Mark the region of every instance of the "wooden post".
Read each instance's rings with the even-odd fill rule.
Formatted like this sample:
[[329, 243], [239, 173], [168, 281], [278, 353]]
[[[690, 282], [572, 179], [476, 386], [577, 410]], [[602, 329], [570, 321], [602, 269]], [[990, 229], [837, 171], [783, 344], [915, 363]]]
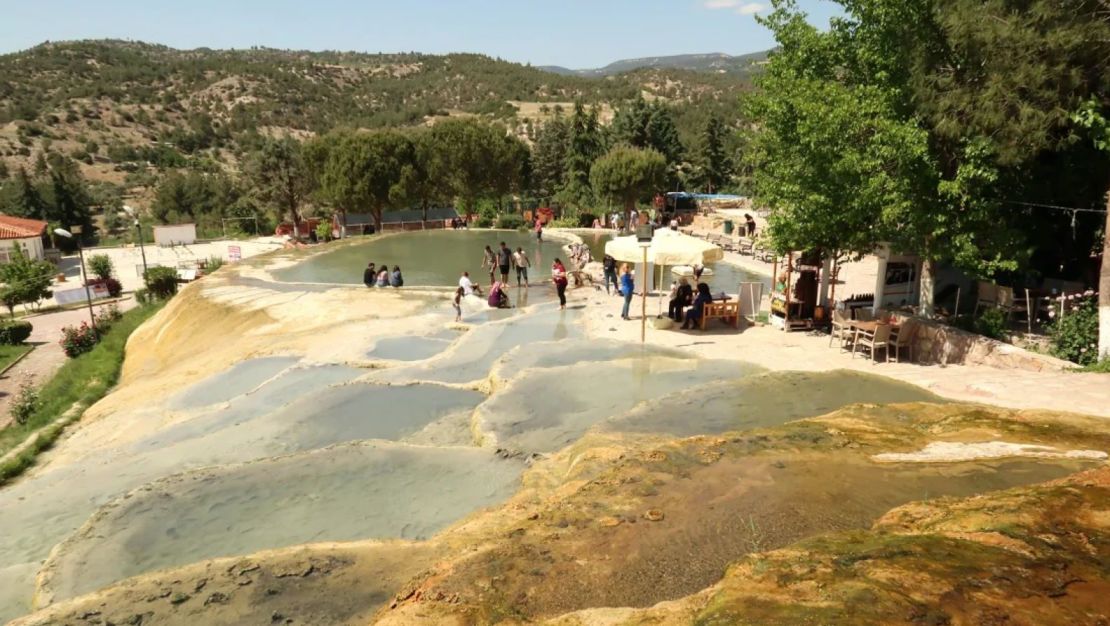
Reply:
[[784, 332], [789, 332], [790, 326], [790, 310], [791, 298], [790, 289], [793, 265], [793, 252], [789, 252], [787, 257], [786, 268], [786, 279], [784, 282], [785, 302], [784, 319]]
[[836, 307], [835, 293], [836, 291], [836, 278], [838, 275], [838, 258], [834, 256], [833, 260], [832, 269], [829, 277], [830, 283], [830, 293], [829, 300], [830, 310]]
[[959, 306], [961, 294], [962, 287], [958, 287], [957, 290], [954, 313], [953, 314], [954, 317], [958, 317]]
[[1029, 288], [1025, 288], [1026, 299], [1027, 317], [1027, 325], [1028, 333], [1031, 334], [1032, 332], [1032, 321], [1033, 309], [1031, 296]]
[[[645, 275], [642, 284], [642, 307], [641, 330], [641, 344], [645, 343], [646, 339], [646, 308], [647, 286], [647, 278]], [[643, 266], [646, 275], [648, 257], [648, 246], [641, 244], [643, 251]]]

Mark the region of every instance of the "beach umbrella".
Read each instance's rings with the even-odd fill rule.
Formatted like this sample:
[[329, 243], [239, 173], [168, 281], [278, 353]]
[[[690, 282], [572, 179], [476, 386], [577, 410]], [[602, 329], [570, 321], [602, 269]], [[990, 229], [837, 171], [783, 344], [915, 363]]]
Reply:
[[[665, 274], [662, 270], [669, 266], [681, 266], [704, 265], [722, 260], [725, 252], [718, 246], [701, 239], [670, 229], [660, 229], [655, 231], [651, 244], [647, 251], [647, 257], [649, 262], [661, 267], [660, 282]], [[635, 235], [612, 239], [606, 243], [605, 252], [618, 261], [634, 263], [642, 262], [644, 252]], [[660, 293], [660, 315], [662, 303], [662, 293]]]

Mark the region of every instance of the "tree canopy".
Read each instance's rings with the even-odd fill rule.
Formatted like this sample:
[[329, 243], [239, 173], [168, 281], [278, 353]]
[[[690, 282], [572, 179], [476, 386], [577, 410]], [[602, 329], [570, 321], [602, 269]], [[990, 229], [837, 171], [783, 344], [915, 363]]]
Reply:
[[600, 196], [609, 198], [621, 205], [625, 213], [625, 223], [628, 223], [629, 214], [635, 207], [637, 201], [652, 196], [663, 183], [666, 173], [666, 161], [664, 156], [656, 150], [619, 145], [594, 162], [590, 174], [590, 180], [595, 190]]

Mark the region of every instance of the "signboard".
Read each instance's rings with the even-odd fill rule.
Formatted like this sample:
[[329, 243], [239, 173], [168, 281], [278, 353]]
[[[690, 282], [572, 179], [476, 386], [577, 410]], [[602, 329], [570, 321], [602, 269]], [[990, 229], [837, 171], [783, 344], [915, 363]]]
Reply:
[[637, 240], [642, 243], [651, 242], [653, 238], [654, 230], [653, 226], [649, 224], [644, 224], [646, 225], [637, 226], [636, 231]]
[[229, 261], [233, 262], [237, 262], [241, 260], [242, 256], [241, 246], [235, 245], [228, 245], [228, 257]]
[[[59, 306], [83, 302], [87, 299], [85, 287], [79, 287], [72, 289], [54, 291], [54, 299]], [[89, 293], [93, 300], [108, 298], [110, 295], [105, 285], [95, 285], [89, 287]]]

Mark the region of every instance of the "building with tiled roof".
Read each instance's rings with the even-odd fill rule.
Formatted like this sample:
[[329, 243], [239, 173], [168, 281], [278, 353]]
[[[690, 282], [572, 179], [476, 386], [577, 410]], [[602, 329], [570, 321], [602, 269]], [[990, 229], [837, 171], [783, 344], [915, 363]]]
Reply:
[[47, 234], [48, 222], [4, 215], [0, 215], [0, 262], [7, 261], [11, 249], [18, 244], [30, 258], [41, 260], [45, 257], [45, 249], [44, 240]]

